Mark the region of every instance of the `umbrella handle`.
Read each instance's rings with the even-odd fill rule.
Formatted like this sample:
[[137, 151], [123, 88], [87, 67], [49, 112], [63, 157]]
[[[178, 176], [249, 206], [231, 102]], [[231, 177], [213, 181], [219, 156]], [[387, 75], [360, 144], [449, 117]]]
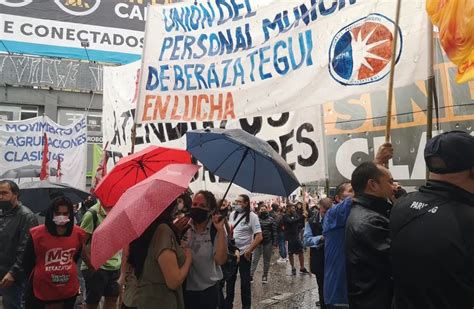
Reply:
[[227, 188], [222, 199], [223, 200], [225, 199], [230, 189], [230, 188], [234, 181], [237, 174], [240, 169], [241, 166], [249, 151], [249, 148], [246, 147], [246, 149], [238, 166]]

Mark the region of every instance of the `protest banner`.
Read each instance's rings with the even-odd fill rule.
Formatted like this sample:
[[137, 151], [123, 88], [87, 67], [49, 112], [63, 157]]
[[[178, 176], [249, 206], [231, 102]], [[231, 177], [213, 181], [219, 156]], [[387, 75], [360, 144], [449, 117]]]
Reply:
[[[50, 167], [56, 167], [56, 161], [61, 160], [61, 181], [79, 189], [85, 189], [86, 185], [87, 144], [86, 121], [85, 117], [81, 119], [77, 122], [67, 126], [61, 126], [56, 123], [46, 116], [41, 116], [25, 120], [17, 121], [6, 121], [0, 120], [0, 169], [2, 173], [15, 168], [30, 165], [36, 165], [41, 166], [44, 141], [44, 136], [47, 135], [48, 141], [48, 154]], [[54, 182], [54, 177], [49, 176], [49, 180]]]
[[[320, 107], [318, 106], [295, 112], [245, 118], [237, 120], [206, 122], [186, 122], [174, 123], [158, 121], [137, 126], [136, 143], [136, 151], [140, 150], [151, 144], [176, 148], [185, 149], [186, 145], [185, 133], [190, 130], [208, 127], [235, 128], [241, 128], [248, 132], [268, 141], [271, 145], [291, 166], [300, 182], [319, 181], [323, 182], [326, 174], [324, 164], [324, 154]], [[126, 156], [131, 151], [131, 130], [137, 97], [139, 62], [123, 66], [104, 68], [104, 83], [103, 114], [104, 142], [109, 142], [108, 148], [110, 152], [109, 168], [122, 157]], [[199, 175], [191, 185], [192, 190], [206, 189], [218, 194], [223, 194], [228, 184], [203, 169], [199, 169]], [[246, 191], [237, 186], [232, 186], [229, 197]]]
[[395, 77], [395, 88], [427, 78], [428, 21], [422, 0], [404, 1], [397, 34], [393, 34], [396, 0], [346, 0], [334, 1], [312, 0], [270, 1], [252, 0], [216, 0], [198, 2], [197, 5], [182, 3], [165, 6], [151, 6], [148, 10], [136, 120], [137, 123], [197, 121], [221, 121], [286, 112], [315, 105], [361, 93], [366, 93], [387, 88], [388, 76], [394, 35], [399, 37], [396, 51], [397, 73]]
[[[373, 93], [353, 96], [345, 99], [327, 103], [323, 106], [324, 112], [325, 132], [329, 177], [332, 187], [350, 178], [355, 167], [362, 162], [372, 159], [379, 146], [384, 143], [384, 132], [386, 121], [386, 90]], [[392, 118], [392, 143], [394, 147], [394, 157], [390, 162], [390, 169], [394, 178], [406, 186], [418, 186], [424, 183], [426, 178], [426, 170], [423, 153], [427, 136], [427, 81], [419, 81], [404, 87], [395, 89], [394, 96], [394, 112]], [[449, 61], [438, 42], [435, 46], [435, 59], [434, 72], [435, 76], [438, 106], [438, 112], [434, 111], [433, 137], [437, 134], [436, 126], [439, 121], [439, 131], [462, 130], [474, 135], [474, 81], [461, 84], [456, 83], [457, 66]]]

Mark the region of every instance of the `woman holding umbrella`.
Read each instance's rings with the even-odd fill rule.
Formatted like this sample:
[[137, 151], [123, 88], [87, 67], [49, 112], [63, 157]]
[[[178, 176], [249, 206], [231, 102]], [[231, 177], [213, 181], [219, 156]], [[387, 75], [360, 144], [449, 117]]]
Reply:
[[30, 237], [24, 256], [24, 265], [25, 273], [29, 275], [31, 287], [26, 303], [26, 308], [45, 308], [49, 309], [58, 308], [74, 308], [75, 301], [79, 291], [79, 286], [77, 261], [83, 251], [82, 259], [90, 266], [89, 256], [81, 249], [85, 247], [85, 232], [81, 228], [74, 224], [74, 214], [72, 202], [63, 195], [53, 200], [46, 213], [45, 224], [30, 229]]
[[179, 237], [178, 232], [173, 224], [173, 215], [177, 212], [178, 202], [176, 198], [143, 233], [140, 237], [131, 243], [128, 261], [134, 269], [138, 282], [135, 293], [134, 305], [139, 309], [155, 308], [170, 309], [184, 309], [184, 301], [182, 289], [182, 285], [189, 271], [192, 261], [192, 256], [189, 248], [182, 249], [178, 241]]

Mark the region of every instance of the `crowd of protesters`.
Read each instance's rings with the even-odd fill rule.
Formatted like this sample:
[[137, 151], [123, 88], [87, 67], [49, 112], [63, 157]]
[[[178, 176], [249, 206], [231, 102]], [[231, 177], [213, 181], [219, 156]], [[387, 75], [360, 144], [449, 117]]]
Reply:
[[[203, 190], [193, 194], [188, 190], [171, 203], [137, 239], [97, 269], [90, 264], [90, 239], [110, 210], [98, 202], [84, 201], [91, 206], [79, 219], [71, 201], [62, 195], [54, 199], [45, 214], [45, 224], [39, 225], [34, 214], [19, 201], [20, 191], [16, 183], [8, 180], [0, 180], [0, 289], [4, 308], [74, 308], [78, 292], [84, 296], [84, 308], [151, 308], [219, 308], [233, 308], [237, 276], [240, 276], [240, 293], [242, 308], [252, 308], [252, 286], [259, 261], [263, 261], [262, 284], [272, 283], [269, 277], [273, 252], [279, 252], [278, 264], [289, 262], [292, 276], [310, 274], [305, 266], [304, 251], [309, 247], [309, 271], [315, 275], [319, 297], [319, 308], [395, 308], [441, 308], [472, 309], [474, 305], [474, 173], [474, 137], [458, 130], [439, 135], [428, 141], [425, 150], [425, 160], [430, 173], [429, 180], [415, 192], [408, 194], [394, 181], [388, 165], [394, 151], [390, 143], [381, 146], [374, 161], [365, 162], [356, 167], [350, 180], [339, 185], [332, 198], [322, 198], [307, 207], [306, 202], [260, 203], [253, 209], [249, 196], [241, 193], [230, 203], [225, 200], [217, 201], [213, 193]], [[296, 269], [295, 254], [299, 260]], [[82, 289], [80, 279], [85, 281]]]

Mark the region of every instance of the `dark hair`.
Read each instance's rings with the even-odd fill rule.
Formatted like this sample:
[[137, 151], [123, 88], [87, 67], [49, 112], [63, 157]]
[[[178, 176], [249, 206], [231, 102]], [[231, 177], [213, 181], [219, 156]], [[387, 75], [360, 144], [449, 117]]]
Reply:
[[192, 191], [188, 189], [178, 198], [181, 198], [183, 201], [183, 213], [188, 213], [191, 208], [192, 204], [192, 200], [191, 195], [192, 195]]
[[[244, 209], [245, 217], [246, 215], [245, 222], [248, 223], [250, 219], [250, 199], [248, 195], [244, 194], [242, 194], [238, 195], [242, 198], [247, 205], [248, 206]], [[236, 211], [234, 214], [234, 222], [237, 218], [238, 214]]]
[[209, 191], [205, 190], [199, 190], [195, 195], [195, 196], [199, 195], [203, 195], [206, 201], [211, 212], [212, 213], [218, 210], [217, 203], [216, 199], [213, 193]]
[[12, 193], [18, 197], [19, 197], [20, 193], [20, 191], [19, 187], [14, 181], [8, 180], [0, 180], [0, 185], [8, 184]]
[[[61, 236], [66, 237], [71, 235], [74, 225], [74, 215], [73, 204], [70, 199], [64, 196], [57, 196], [51, 203], [45, 214], [45, 225], [48, 231], [52, 235], [57, 236]], [[68, 210], [69, 214], [69, 221], [66, 225], [66, 232], [62, 235], [57, 235], [56, 225], [53, 220], [54, 214], [58, 210], [60, 206], [66, 206]]]
[[341, 183], [336, 187], [336, 189], [334, 195], [334, 201], [336, 196], [342, 199], [343, 198], [343, 194], [346, 189], [347, 185], [349, 185], [352, 183], [349, 181], [345, 181]]
[[351, 184], [356, 195], [360, 195], [365, 191], [367, 184], [370, 179], [377, 180], [383, 175], [378, 166], [374, 162], [368, 161], [370, 162], [365, 162], [361, 164], [356, 168], [352, 174], [351, 179]]
[[262, 207], [266, 207], [268, 210], [268, 207], [265, 203], [261, 202], [259, 202], [257, 208], [259, 212]]
[[274, 212], [277, 212], [279, 208], [279, 205], [275, 203], [271, 204], [271, 207]]
[[136, 277], [139, 278], [143, 272], [145, 260], [148, 253], [148, 249], [158, 226], [161, 224], [167, 224], [173, 231], [175, 235], [176, 240], [179, 244], [179, 233], [173, 223], [173, 219], [172, 215], [175, 207], [177, 203], [177, 199], [180, 198], [184, 200], [183, 196], [188, 193], [185, 192], [171, 203], [150, 225], [142, 234], [141, 236], [130, 243], [129, 248], [128, 263], [133, 267]]

